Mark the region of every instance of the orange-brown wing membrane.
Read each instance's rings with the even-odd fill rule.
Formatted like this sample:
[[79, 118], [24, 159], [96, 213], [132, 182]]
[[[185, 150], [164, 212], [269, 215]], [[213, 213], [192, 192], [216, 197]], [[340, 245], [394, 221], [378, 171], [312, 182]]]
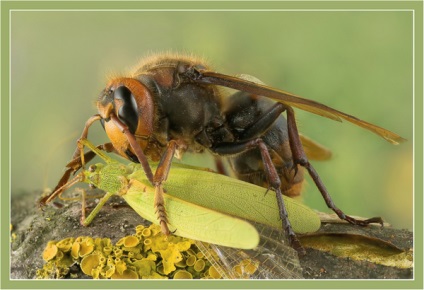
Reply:
[[332, 154], [330, 150], [317, 142], [306, 136], [300, 133], [299, 134], [300, 140], [301, 142], [306, 155], [309, 160], [316, 160], [321, 161], [328, 160], [331, 158]]
[[198, 74], [194, 77], [195, 81], [205, 83], [219, 85], [258, 95], [265, 96], [283, 104], [294, 107], [325, 117], [338, 121], [346, 120], [354, 124], [370, 131], [382, 137], [393, 144], [397, 144], [407, 140], [392, 132], [380, 127], [359, 119], [355, 117], [337, 110], [315, 101], [303, 98], [287, 92], [261, 84], [231, 76], [209, 71], [198, 71]]

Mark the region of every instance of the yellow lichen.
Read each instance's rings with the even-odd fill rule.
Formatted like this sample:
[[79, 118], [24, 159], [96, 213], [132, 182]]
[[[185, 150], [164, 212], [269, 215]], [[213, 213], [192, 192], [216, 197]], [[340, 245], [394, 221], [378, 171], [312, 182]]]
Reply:
[[196, 256], [196, 252], [192, 249], [188, 249], [187, 252], [187, 254], [194, 256]]
[[194, 266], [195, 263], [197, 259], [196, 256], [192, 255], [191, 255], [187, 258], [186, 262], [187, 266]]
[[132, 254], [136, 254], [140, 253], [141, 249], [139, 247], [135, 246], [136, 247], [122, 247], [121, 249], [125, 252], [131, 252]]
[[115, 259], [111, 256], [110, 255], [107, 259], [106, 265], [108, 266], [116, 264], [115, 263]]
[[199, 259], [199, 261], [198, 259], [194, 265], [194, 269], [196, 272], [200, 272], [203, 271], [206, 265], [205, 261], [203, 259]]
[[100, 258], [99, 259], [100, 264], [104, 264], [102, 265], [106, 264], [107, 259], [103, 256], [101, 252], [92, 252], [98, 254], [99, 254]]
[[61, 260], [64, 256], [63, 252], [59, 250], [58, 251], [55, 257], [56, 260]]
[[209, 272], [209, 276], [214, 279], [218, 279], [222, 278], [221, 274], [218, 272], [214, 266], [211, 266], [208, 271]]
[[87, 275], [92, 275], [92, 270], [96, 268], [100, 263], [100, 258], [98, 254], [92, 254], [84, 257], [81, 262], [81, 270]]
[[92, 269], [91, 274], [91, 275], [93, 278], [94, 279], [99, 279], [100, 277], [100, 268], [99, 267]]
[[182, 259], [181, 261], [176, 263], [176, 265], [175, 263], [176, 267], [181, 268], [185, 268], [187, 266], [186, 261], [183, 257], [183, 261]]
[[165, 235], [159, 235], [151, 239], [152, 241], [153, 242], [149, 245], [150, 247], [151, 248], [145, 247], [145, 249], [150, 249], [154, 252], [158, 252], [162, 250], [166, 250], [170, 244], [167, 240]]
[[103, 277], [107, 278], [111, 278], [111, 277], [115, 272], [115, 265], [111, 264], [113, 265], [107, 265], [104, 267], [102, 269], [100, 273]]
[[179, 270], [177, 271], [176, 271], [173, 278], [176, 279], [193, 279], [193, 277], [191, 273], [187, 271], [183, 270]]
[[[169, 278], [180, 279], [217, 278], [221, 277], [212, 265], [204, 259], [204, 255], [193, 245], [195, 241], [171, 235], [167, 237], [161, 231], [159, 226], [153, 225], [148, 227], [140, 226], [136, 227], [136, 234], [122, 238], [114, 246], [108, 238], [95, 238], [87, 237], [67, 238], [57, 243], [53, 241], [48, 244], [44, 255], [47, 262], [42, 269], [37, 271], [37, 278], [61, 278], [69, 273], [69, 267], [76, 263], [80, 265], [83, 273], [96, 279], [131, 279], [135, 278], [148, 279], [165, 279]], [[239, 270], [245, 267], [244, 272], [249, 272], [251, 265], [246, 262]]]
[[72, 246], [71, 251], [71, 255], [74, 259], [78, 259], [79, 258], [80, 244], [80, 243], [76, 241], [78, 240], [75, 240]]
[[149, 226], [149, 228], [151, 232], [151, 236], [155, 236], [159, 234], [162, 234], [161, 228], [162, 227], [151, 224], [154, 226]]
[[168, 274], [176, 269], [175, 264], [182, 260], [182, 256], [181, 253], [178, 248], [175, 244], [169, 244], [168, 248], [164, 250], [159, 250], [160, 253], [162, 258], [163, 268], [164, 274]]
[[119, 274], [119, 275], [123, 275], [124, 271], [127, 270], [127, 264], [123, 261], [119, 259], [116, 259], [115, 262], [116, 272], [120, 273]]
[[138, 225], [137, 227], [136, 225], [135, 231], [136, 229], [136, 233], [138, 233], [142, 231], [144, 231], [142, 230], [146, 227], [143, 225]]
[[152, 272], [156, 271], [156, 265], [154, 261], [145, 259], [143, 259], [133, 263], [132, 265], [135, 266], [140, 277], [146, 277], [151, 275], [152, 273]]
[[87, 236], [87, 238], [80, 242], [79, 256], [82, 257], [83, 257], [93, 252], [94, 248], [94, 242], [92, 238], [88, 238]]
[[142, 235], [142, 236], [146, 237], [150, 237], [152, 235], [152, 231], [148, 228], [144, 228], [146, 229], [143, 229], [141, 233]]
[[146, 259], [154, 261], [158, 260], [157, 259], [157, 257], [154, 253], [151, 252], [147, 253], [146, 258]]
[[204, 258], [204, 254], [201, 252], [199, 252], [196, 254], [197, 258], [201, 259]]
[[52, 259], [56, 256], [58, 252], [58, 248], [55, 244], [51, 243], [49, 244], [48, 244], [43, 253], [43, 259], [46, 261], [48, 261]]
[[113, 252], [114, 252], [114, 255], [118, 258], [120, 258], [123, 254], [123, 250], [120, 248], [115, 248]]
[[105, 246], [103, 249], [103, 253], [107, 256], [112, 252], [113, 248], [110, 246]]
[[125, 240], [126, 237], [124, 237], [120, 239], [116, 244], [116, 246], [120, 247], [121, 246], [124, 244]]
[[70, 251], [72, 247], [74, 240], [75, 239], [71, 237], [71, 238], [64, 239], [58, 242], [56, 245], [61, 251], [66, 252]]
[[135, 271], [128, 269], [124, 270], [121, 275], [119, 272], [115, 272], [111, 277], [111, 279], [138, 279], [138, 275]]

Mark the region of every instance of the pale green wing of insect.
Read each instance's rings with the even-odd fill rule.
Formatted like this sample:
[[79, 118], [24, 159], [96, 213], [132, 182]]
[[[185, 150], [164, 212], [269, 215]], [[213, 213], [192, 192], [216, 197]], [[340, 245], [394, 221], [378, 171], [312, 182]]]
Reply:
[[[176, 197], [165, 194], [165, 205], [168, 216], [170, 230], [183, 237], [215, 244], [244, 249], [250, 249], [256, 247], [259, 242], [259, 236], [257, 230], [251, 224], [244, 220], [203, 207], [191, 203]], [[159, 224], [155, 210], [154, 203], [154, 187], [143, 183], [135, 179], [131, 178], [128, 174], [132, 170], [127, 166], [114, 161], [107, 164], [99, 163], [93, 166], [88, 170], [84, 171], [84, 182], [90, 183], [107, 192], [99, 203], [99, 208], [95, 208], [86, 220], [89, 224], [100, 208], [111, 195], [115, 194], [121, 196], [140, 216], [156, 224]]]
[[[277, 202], [272, 190], [265, 195], [266, 189], [258, 186], [225, 176], [190, 166], [179, 164], [173, 164], [172, 168], [165, 185], [168, 194], [201, 206], [207, 207], [214, 210], [267, 225], [276, 228], [281, 228], [281, 222]], [[318, 216], [314, 211], [303, 204], [291, 198], [283, 196], [289, 219], [295, 232], [299, 233], [316, 232], [320, 227], [320, 220]], [[129, 177], [139, 180], [144, 184], [149, 184], [142, 170], [135, 170]], [[135, 168], [139, 168], [139, 164], [134, 164]]]

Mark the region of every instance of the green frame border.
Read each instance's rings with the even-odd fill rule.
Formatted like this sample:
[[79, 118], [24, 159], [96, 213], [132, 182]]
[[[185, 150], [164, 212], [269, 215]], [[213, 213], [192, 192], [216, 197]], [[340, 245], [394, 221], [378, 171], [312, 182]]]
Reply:
[[[393, 289], [402, 288], [423, 289], [423, 277], [419, 273], [423, 272], [423, 173], [423, 1], [417, 1], [301, 1], [278, 1], [250, 1], [155, 1], [127, 1], [123, 2], [107, 1], [92, 1], [88, 2], [72, 1], [1, 1], [1, 8], [1, 102], [0, 118], [1, 122], [1, 200], [1, 249], [2, 257], [0, 267], [1, 289], [15, 289], [19, 288], [38, 289], [59, 288], [72, 289], [79, 288], [83, 289], [98, 288], [176, 288], [188, 289], [199, 288], [312, 288], [323, 289], [346, 288], [352, 289], [361, 288], [372, 288]], [[302, 9], [377, 9], [410, 10], [414, 12], [413, 32], [415, 41], [414, 52], [414, 112], [415, 116], [414, 125], [414, 187], [415, 191], [414, 204], [415, 222], [414, 226], [415, 262], [414, 270], [415, 274], [415, 280], [338, 280], [272, 281], [141, 281], [135, 283], [126, 281], [73, 281], [9, 280], [10, 262], [6, 257], [10, 257], [9, 235], [10, 213], [9, 207], [10, 201], [10, 103], [9, 98], [10, 66], [9, 19], [11, 10], [20, 10], [22, 9], [175, 9], [225, 9]]]

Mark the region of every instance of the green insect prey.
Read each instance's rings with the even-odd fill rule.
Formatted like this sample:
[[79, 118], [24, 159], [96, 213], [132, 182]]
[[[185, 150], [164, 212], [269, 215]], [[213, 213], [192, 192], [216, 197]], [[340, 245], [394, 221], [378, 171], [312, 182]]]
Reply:
[[[165, 185], [165, 205], [170, 228], [176, 235], [220, 245], [243, 249], [255, 248], [259, 242], [259, 235], [254, 226], [243, 219], [265, 224], [275, 228], [282, 226], [278, 214], [278, 207], [275, 197], [271, 194], [265, 194], [266, 189], [258, 186], [198, 168], [174, 163]], [[105, 202], [113, 195], [119, 195], [142, 217], [154, 223], [158, 224], [154, 207], [154, 195], [155, 189], [146, 178], [139, 164], [132, 163], [125, 165], [111, 158], [97, 148], [87, 140], [80, 140], [81, 145], [86, 146], [102, 158], [106, 162], [93, 165], [81, 174], [83, 181], [105, 191], [105, 195], [96, 207], [84, 221], [88, 226]], [[301, 233], [316, 231], [320, 226], [320, 220], [313, 210], [290, 198], [284, 197], [290, 221], [295, 231]]]

